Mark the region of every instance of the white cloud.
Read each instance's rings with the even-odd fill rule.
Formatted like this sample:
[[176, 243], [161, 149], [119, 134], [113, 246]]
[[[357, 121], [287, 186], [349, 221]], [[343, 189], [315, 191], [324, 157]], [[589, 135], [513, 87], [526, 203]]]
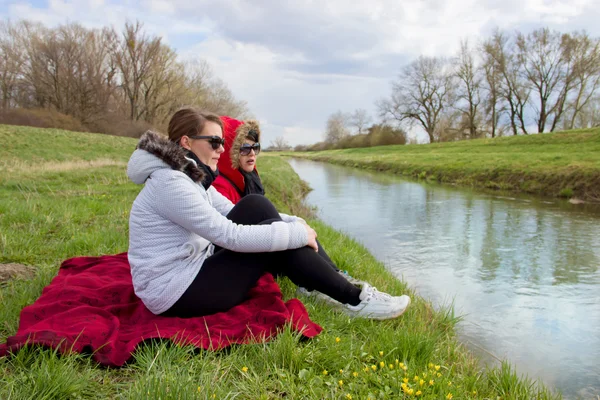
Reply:
[[389, 95], [389, 84], [403, 65], [420, 54], [431, 55], [451, 55], [458, 47], [461, 39], [486, 37], [494, 27], [510, 31], [518, 29], [524, 32], [543, 26], [563, 31], [584, 29], [593, 35], [600, 35], [600, 11], [595, 0], [422, 0], [408, 3], [390, 0], [350, 3], [344, 0], [321, 2], [314, 0], [287, 2], [264, 0], [259, 3], [248, 0], [201, 0], [194, 2], [179, 0], [134, 0], [119, 4], [106, 0], [50, 0], [42, 5], [2, 0], [9, 6], [0, 8], [0, 16], [30, 19], [52, 26], [69, 21], [92, 27], [110, 25], [120, 28], [127, 18], [144, 22], [145, 29], [151, 34], [160, 35], [181, 54], [182, 58], [197, 57], [208, 59], [216, 74], [225, 81], [237, 97], [247, 101], [252, 112], [259, 119], [269, 121], [265, 137], [267, 141], [282, 135], [293, 145], [321, 140], [327, 116], [338, 110], [349, 112], [362, 107], [374, 113], [374, 100]]

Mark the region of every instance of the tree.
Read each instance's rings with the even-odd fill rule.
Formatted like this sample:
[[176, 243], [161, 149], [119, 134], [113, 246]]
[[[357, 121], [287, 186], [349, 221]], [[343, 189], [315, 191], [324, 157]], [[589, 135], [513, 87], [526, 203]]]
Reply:
[[357, 109], [349, 116], [348, 121], [349, 125], [356, 128], [356, 133], [360, 134], [364, 133], [365, 128], [372, 122], [372, 118], [368, 114], [366, 110], [362, 109]]
[[153, 38], [149, 37], [142, 31], [143, 25], [139, 22], [132, 24], [128, 22], [125, 26], [120, 45], [113, 54], [115, 64], [119, 69], [121, 82], [120, 86], [129, 105], [129, 118], [136, 121], [142, 118], [143, 114], [142, 97], [142, 88], [152, 73], [156, 73], [156, 67], [153, 71], [153, 64], [160, 54], [161, 50], [161, 38]]
[[338, 111], [332, 114], [331, 114], [327, 121], [326, 128], [326, 142], [333, 144], [337, 143], [341, 140], [349, 135], [349, 132], [347, 128], [348, 120], [348, 116], [340, 111]]
[[442, 58], [420, 56], [417, 60], [404, 67], [397, 81], [392, 84], [392, 93], [391, 98], [382, 100], [378, 104], [380, 115], [384, 120], [390, 117], [400, 123], [417, 123], [424, 129], [432, 143], [438, 140], [440, 133], [437, 128], [438, 123], [453, 94], [454, 86], [454, 80], [449, 68], [447, 60]]
[[585, 32], [580, 34], [573, 34], [568, 36], [569, 45], [568, 47], [572, 54], [573, 62], [572, 77], [575, 96], [572, 102], [565, 106], [570, 113], [569, 121], [565, 126], [566, 129], [573, 129], [578, 126], [576, 122], [579, 116], [593, 99], [600, 85], [600, 39], [591, 39]]
[[534, 104], [535, 120], [539, 132], [545, 132], [548, 123], [552, 123], [550, 131], [554, 130], [560, 119], [564, 110], [563, 105], [571, 89], [572, 75], [570, 57], [566, 57], [570, 52], [566, 51], [563, 40], [558, 32], [551, 32], [547, 27], [533, 31], [526, 36], [520, 33], [517, 36], [517, 61], [522, 67], [523, 78], [537, 98], [537, 104]]
[[519, 131], [524, 134], [528, 133], [526, 128], [525, 117], [525, 111], [529, 99], [530, 91], [523, 81], [522, 76], [522, 68], [516, 57], [514, 49], [514, 44], [510, 42], [508, 37], [499, 31], [496, 31], [490, 39], [484, 43], [484, 48], [485, 56], [489, 57], [494, 64], [494, 68], [500, 76], [499, 95], [506, 104], [509, 116], [510, 125], [514, 135], [518, 135]]
[[481, 72], [475, 63], [473, 53], [469, 46], [468, 41], [462, 41], [460, 47], [459, 53], [454, 61], [457, 80], [457, 97], [456, 108], [461, 112], [464, 122], [460, 128], [461, 131], [468, 131], [468, 138], [475, 138], [480, 135], [477, 129], [479, 114], [479, 107], [481, 102], [480, 91], [482, 80]]
[[486, 125], [492, 138], [498, 135], [500, 119], [505, 111], [501, 104], [501, 88], [502, 76], [495, 61], [493, 56], [487, 52], [484, 45], [481, 50], [483, 61], [482, 65], [483, 73], [485, 78], [482, 83], [482, 91], [486, 94], [483, 100], [484, 111], [486, 118]]
[[5, 109], [13, 108], [18, 102], [18, 98], [19, 86], [22, 82], [23, 77], [22, 74], [25, 67], [26, 59], [26, 49], [19, 42], [23, 35], [26, 28], [24, 23], [16, 24], [12, 24], [6, 21], [0, 21], [0, 108]]
[[271, 141], [269, 146], [269, 150], [274, 151], [287, 151], [292, 149], [291, 145], [285, 140], [283, 136], [278, 136], [272, 141]]

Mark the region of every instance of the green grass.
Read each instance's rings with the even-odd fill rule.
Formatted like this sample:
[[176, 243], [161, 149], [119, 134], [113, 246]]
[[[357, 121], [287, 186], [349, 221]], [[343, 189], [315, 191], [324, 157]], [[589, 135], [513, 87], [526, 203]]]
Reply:
[[600, 128], [544, 134], [421, 145], [391, 146], [285, 154], [344, 165], [390, 172], [418, 179], [484, 188], [523, 192], [554, 197], [576, 197], [593, 201], [600, 201]]
[[[518, 376], [508, 365], [482, 370], [476, 361], [455, 338], [454, 327], [458, 319], [449, 308], [435, 311], [428, 302], [415, 296], [405, 284], [397, 280], [359, 244], [318, 221], [308, 220], [318, 232], [320, 241], [340, 267], [388, 292], [412, 294], [414, 301], [407, 313], [396, 320], [379, 322], [349, 318], [313, 300], [304, 299], [311, 318], [325, 328], [315, 339], [304, 340], [287, 328], [273, 342], [236, 346], [220, 352], [201, 351], [164, 342], [147, 343], [138, 348], [131, 363], [120, 369], [99, 368], [87, 355], [58, 355], [55, 351], [26, 347], [13, 357], [0, 359], [0, 399], [191, 399], [195, 398], [244, 399], [315, 399], [418, 398], [445, 399], [451, 394], [456, 399], [548, 399], [561, 397], [529, 379]], [[20, 309], [34, 301], [55, 275], [61, 261], [74, 256], [112, 254], [127, 251], [128, 216], [130, 205], [141, 187], [127, 181], [124, 164], [136, 145], [136, 140], [98, 135], [0, 125], [0, 263], [21, 263], [35, 266], [38, 274], [30, 281], [14, 280], [0, 285], [0, 343], [17, 332]], [[287, 163], [278, 157], [262, 156], [260, 169], [268, 195], [282, 211], [310, 214], [299, 202], [308, 189]], [[294, 297], [295, 287], [285, 278], [280, 283], [286, 299]], [[95, 159], [93, 148], [100, 149]]]

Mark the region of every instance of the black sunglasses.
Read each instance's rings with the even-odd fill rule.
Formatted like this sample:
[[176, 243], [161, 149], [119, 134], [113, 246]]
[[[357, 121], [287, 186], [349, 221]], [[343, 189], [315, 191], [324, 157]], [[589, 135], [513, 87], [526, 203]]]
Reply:
[[240, 155], [246, 156], [250, 154], [251, 150], [254, 150], [256, 156], [260, 153], [261, 148], [260, 143], [257, 142], [252, 145], [245, 143], [241, 145], [240, 150]]
[[211, 145], [213, 150], [217, 150], [220, 146], [224, 146], [225, 144], [225, 139], [221, 137], [217, 136], [196, 135], [194, 136], [187, 136], [191, 139], [207, 139]]

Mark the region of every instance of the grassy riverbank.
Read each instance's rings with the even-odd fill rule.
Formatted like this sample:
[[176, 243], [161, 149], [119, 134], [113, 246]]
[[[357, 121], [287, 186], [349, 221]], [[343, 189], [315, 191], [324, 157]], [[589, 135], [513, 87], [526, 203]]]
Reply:
[[[139, 347], [132, 363], [121, 369], [100, 369], [86, 356], [58, 356], [50, 350], [26, 349], [9, 359], [0, 359], [0, 399], [61, 399], [82, 398], [151, 399], [234, 398], [246, 399], [299, 398], [373, 399], [379, 398], [474, 399], [547, 399], [560, 397], [526, 379], [519, 378], [507, 364], [481, 372], [476, 361], [456, 340], [454, 333], [455, 318], [450, 310], [435, 311], [425, 300], [413, 296], [413, 304], [408, 312], [398, 320], [379, 322], [351, 319], [311, 300], [304, 301], [312, 319], [324, 327], [323, 334], [304, 342], [287, 330], [270, 343], [234, 347], [222, 352], [195, 352], [191, 349], [160, 343]], [[127, 159], [136, 145], [136, 140], [108, 136], [0, 125], [0, 263], [18, 263], [36, 266], [34, 278], [0, 283], [0, 343], [17, 331], [20, 309], [34, 301], [56, 273], [61, 261], [74, 256], [112, 254], [127, 251], [128, 210], [140, 187], [128, 182], [124, 171]], [[411, 291], [398, 281], [360, 245], [318, 221], [310, 220], [319, 233], [319, 239], [340, 267], [386, 291], [397, 294]], [[263, 156], [259, 165], [269, 197], [284, 211], [308, 212], [299, 202], [307, 189], [287, 163], [277, 157]], [[286, 298], [294, 297], [295, 288], [284, 278], [280, 283]]]
[[600, 201], [600, 128], [544, 134], [421, 145], [391, 146], [299, 153], [288, 153], [293, 156], [350, 166], [390, 172], [418, 179], [459, 185], [521, 192], [554, 197], [573, 197], [596, 202]]

